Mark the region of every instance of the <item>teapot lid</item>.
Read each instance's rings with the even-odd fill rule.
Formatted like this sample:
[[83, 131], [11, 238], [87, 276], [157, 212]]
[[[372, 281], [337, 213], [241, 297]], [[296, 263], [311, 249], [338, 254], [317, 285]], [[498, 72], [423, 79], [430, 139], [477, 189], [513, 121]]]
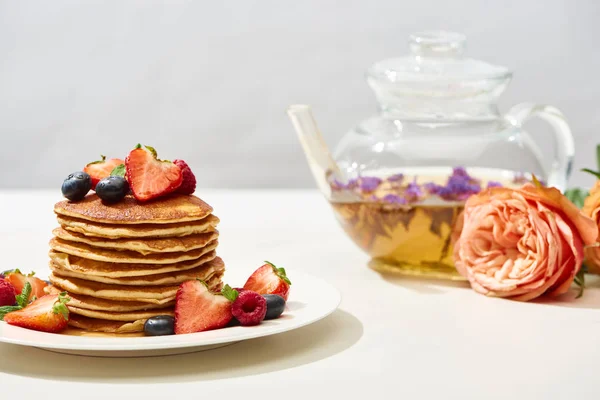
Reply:
[[382, 112], [398, 117], [417, 120], [446, 119], [483, 119], [496, 118], [498, 113], [495, 101], [508, 85], [512, 74], [507, 68], [468, 58], [463, 56], [466, 38], [463, 34], [439, 31], [412, 34], [409, 43], [412, 54], [404, 57], [388, 59], [376, 63], [368, 70], [367, 79], [379, 102]]
[[390, 83], [434, 81], [442, 80], [447, 81], [504, 80], [511, 78], [511, 73], [507, 68], [490, 64], [483, 61], [463, 57], [466, 39], [465, 35], [458, 33], [442, 31], [427, 31], [410, 35], [409, 39], [410, 55], [403, 57], [383, 60], [374, 64], [368, 71], [368, 76], [379, 81], [386, 81]]

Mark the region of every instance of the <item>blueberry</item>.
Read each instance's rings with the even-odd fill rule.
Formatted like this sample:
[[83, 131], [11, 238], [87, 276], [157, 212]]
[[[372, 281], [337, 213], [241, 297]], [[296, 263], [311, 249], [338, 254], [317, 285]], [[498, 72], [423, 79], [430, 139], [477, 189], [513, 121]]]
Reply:
[[144, 325], [144, 329], [145, 335], [149, 336], [153, 336], [174, 335], [174, 317], [167, 315], [160, 315], [158, 316], [152, 317], [147, 320]]
[[129, 191], [129, 185], [127, 181], [122, 177], [118, 176], [109, 176], [99, 181], [95, 189], [97, 195], [103, 200], [110, 203], [117, 202], [123, 199]]
[[282, 296], [270, 294], [266, 294], [262, 296], [265, 298], [267, 305], [267, 311], [264, 319], [266, 320], [278, 318], [284, 311], [286, 303]]
[[87, 173], [80, 171], [71, 174], [65, 179], [62, 185], [61, 190], [64, 197], [72, 201], [78, 201], [84, 198], [91, 188], [92, 184], [92, 179]]

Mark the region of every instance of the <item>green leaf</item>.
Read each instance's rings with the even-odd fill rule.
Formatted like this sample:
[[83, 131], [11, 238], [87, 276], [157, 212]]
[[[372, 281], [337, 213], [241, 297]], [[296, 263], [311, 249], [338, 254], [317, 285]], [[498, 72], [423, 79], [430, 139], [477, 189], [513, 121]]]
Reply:
[[227, 284], [225, 284], [225, 285], [221, 291], [221, 294], [226, 298], [232, 302], [236, 300], [239, 295], [239, 293], [237, 290], [233, 289]]
[[278, 277], [284, 281], [289, 285], [291, 285], [292, 284], [288, 277], [284, 268], [280, 268], [276, 267], [273, 263], [270, 262], [265, 260], [265, 262], [273, 267], [273, 270]]
[[142, 147], [140, 143], [139, 143], [133, 148], [136, 149], [140, 149]]
[[21, 307], [19, 306], [2, 306], [4, 307], [0, 307], [0, 320], [3, 320], [5, 315], [10, 312], [17, 311], [21, 309]]
[[8, 270], [3, 272], [4, 275], [16, 274], [20, 274], [22, 275], [21, 271], [17, 268], [18, 269]]
[[581, 171], [589, 173], [593, 175], [597, 178], [600, 179], [600, 172], [594, 171], [590, 169], [586, 168], [585, 168], [581, 170]]
[[116, 176], [125, 177], [125, 170], [126, 172], [125, 166], [124, 164], [120, 164], [113, 169], [110, 174], [112, 176]]
[[580, 188], [573, 188], [565, 191], [564, 194], [569, 200], [579, 208], [581, 209], [583, 207], [585, 199], [588, 196], [589, 192]]
[[58, 299], [54, 304], [52, 310], [54, 314], [58, 314], [62, 315], [65, 320], [69, 320], [69, 311], [66, 305], [66, 303], [70, 301], [70, 299], [66, 294], [66, 292], [62, 292], [61, 294], [60, 292]]
[[100, 163], [104, 163], [106, 159], [106, 156], [104, 155], [100, 155], [101, 159], [90, 163], [88, 165], [98, 164]]
[[145, 145], [145, 148], [153, 154], [154, 158], [158, 159], [157, 152], [153, 147]]
[[29, 277], [34, 277], [35, 275], [35, 271], [33, 271], [31, 272], [25, 276]]
[[32, 291], [32, 287], [30, 283], [26, 281], [25, 285], [22, 290], [21, 294], [17, 295], [16, 297], [16, 301], [18, 305], [22, 308], [26, 307], [28, 305], [30, 296]]
[[536, 176], [533, 173], [532, 175], [532, 180], [534, 185], [538, 188], [542, 188], [543, 186]]
[[579, 290], [578, 294], [575, 298], [579, 298], [583, 295], [585, 287], [585, 270], [582, 266], [576, 275], [574, 279], [574, 283], [578, 286], [579, 286]]

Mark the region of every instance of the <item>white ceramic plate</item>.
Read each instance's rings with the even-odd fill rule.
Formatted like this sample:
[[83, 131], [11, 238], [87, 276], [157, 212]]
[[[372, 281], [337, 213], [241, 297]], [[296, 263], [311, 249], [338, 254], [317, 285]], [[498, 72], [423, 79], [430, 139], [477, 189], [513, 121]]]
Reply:
[[[61, 353], [108, 357], [134, 357], [167, 355], [188, 353], [207, 350], [250, 339], [272, 335], [296, 329], [317, 321], [327, 316], [337, 309], [341, 299], [339, 292], [332, 286], [321, 279], [294, 271], [288, 271], [293, 283], [284, 315], [277, 319], [263, 322], [259, 326], [249, 327], [234, 327], [191, 334], [154, 337], [108, 337], [76, 336], [38, 332], [13, 326], [0, 321], [0, 342], [40, 348]], [[227, 278], [225, 281], [236, 282]]]

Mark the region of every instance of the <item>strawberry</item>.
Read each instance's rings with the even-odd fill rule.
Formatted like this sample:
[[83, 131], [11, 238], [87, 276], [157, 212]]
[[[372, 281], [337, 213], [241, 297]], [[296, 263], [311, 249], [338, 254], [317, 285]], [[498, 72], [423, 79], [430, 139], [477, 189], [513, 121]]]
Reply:
[[234, 301], [238, 293], [226, 285], [220, 293], [211, 292], [208, 287], [203, 281], [197, 280], [191, 280], [181, 284], [176, 295], [175, 314], [175, 334], [182, 334], [200, 332], [208, 330], [224, 328], [232, 320], [232, 301]]
[[106, 160], [106, 156], [101, 155], [101, 160], [90, 163], [85, 166], [83, 171], [87, 173], [92, 179], [92, 185], [91, 189], [94, 190], [98, 182], [103, 179], [111, 175], [111, 172], [118, 166], [124, 164], [123, 160], [115, 158]]
[[27, 275], [22, 274], [19, 269], [15, 270], [7, 273], [5, 280], [9, 282], [14, 288], [17, 293], [21, 293], [26, 283], [29, 282], [32, 288], [31, 293], [28, 299], [34, 299], [32, 297], [39, 298], [45, 295], [44, 289], [47, 285], [47, 283], [40, 279], [33, 276], [34, 272]]
[[4, 279], [0, 279], [0, 306], [10, 306], [14, 305], [16, 301], [16, 297], [17, 293], [13, 285]]
[[126, 171], [127, 179], [135, 198], [141, 202], [150, 200], [173, 192], [179, 188], [182, 182], [183, 177], [181, 169], [173, 163], [169, 161], [158, 160], [155, 149], [147, 145], [144, 150], [139, 143], [128, 155], [125, 160]]
[[255, 271], [248, 279], [244, 285], [244, 290], [250, 290], [262, 295], [267, 294], [272, 294], [279, 295], [287, 301], [288, 296], [291, 283], [287, 276], [284, 268], [278, 268], [273, 264], [265, 260], [266, 263]]
[[193, 194], [196, 188], [196, 178], [188, 164], [182, 160], [177, 159], [172, 162], [182, 169], [182, 176], [183, 178], [181, 186], [176, 190], [177, 193], [186, 194], [190, 195]]
[[9, 324], [39, 331], [54, 333], [62, 331], [67, 327], [69, 316], [69, 311], [66, 304], [70, 299], [66, 296], [66, 292], [59, 295], [46, 295], [38, 299], [24, 308], [20, 310], [10, 312], [4, 315], [4, 321]]

